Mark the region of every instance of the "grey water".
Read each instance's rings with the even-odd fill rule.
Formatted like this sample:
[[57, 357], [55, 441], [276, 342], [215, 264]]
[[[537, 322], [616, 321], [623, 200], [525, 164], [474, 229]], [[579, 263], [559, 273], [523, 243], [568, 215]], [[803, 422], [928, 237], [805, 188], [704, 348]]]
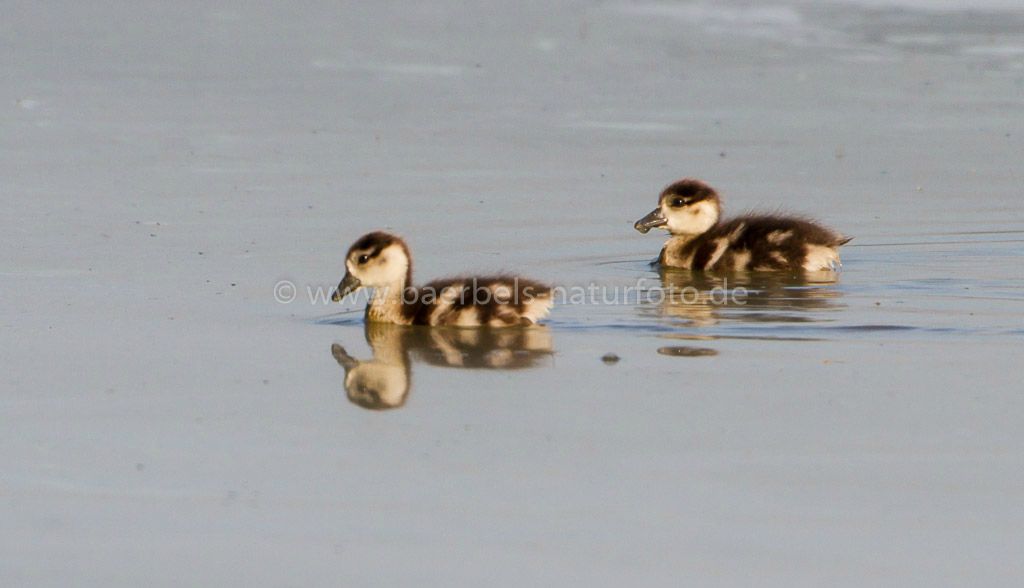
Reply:
[[[866, 0], [862, 2], [459, 4], [300, 3], [294, 6], [16, 3], [0, 22], [1, 332], [0, 429], [0, 584], [19, 585], [601, 585], [1009, 585], [1023, 579], [1024, 405], [1020, 373], [1024, 339], [1024, 11], [1008, 2]], [[542, 327], [502, 332], [366, 326], [359, 305], [329, 305], [321, 295], [342, 277], [345, 247], [371, 229], [392, 230], [409, 241], [419, 281], [468, 272], [511, 271], [591, 296], [560, 302]], [[835, 276], [709, 275], [652, 268], [664, 236], [632, 231], [664, 185], [683, 176], [700, 176], [723, 192], [726, 214], [768, 209], [808, 214], [852, 237]]]

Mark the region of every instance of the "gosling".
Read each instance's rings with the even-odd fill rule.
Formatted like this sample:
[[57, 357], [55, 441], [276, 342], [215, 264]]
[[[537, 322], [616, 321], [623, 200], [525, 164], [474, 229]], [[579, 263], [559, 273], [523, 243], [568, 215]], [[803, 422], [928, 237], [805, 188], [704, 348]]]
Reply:
[[371, 232], [358, 239], [350, 248], [346, 256], [346, 273], [331, 297], [336, 302], [364, 287], [374, 289], [367, 306], [365, 316], [367, 321], [409, 325], [476, 327], [505, 327], [533, 325], [548, 315], [553, 303], [552, 288], [522, 277], [506, 275], [443, 279], [418, 287], [412, 286], [412, 261], [408, 246], [397, 236], [383, 232]]
[[658, 207], [633, 225], [636, 230], [644, 234], [653, 228], [665, 228], [671, 236], [662, 249], [657, 262], [664, 266], [695, 270], [744, 271], [836, 271], [841, 265], [838, 248], [852, 240], [812, 220], [800, 217], [762, 214], [746, 215], [723, 221], [721, 198], [714, 188], [699, 179], [686, 178], [669, 185], [659, 196]]

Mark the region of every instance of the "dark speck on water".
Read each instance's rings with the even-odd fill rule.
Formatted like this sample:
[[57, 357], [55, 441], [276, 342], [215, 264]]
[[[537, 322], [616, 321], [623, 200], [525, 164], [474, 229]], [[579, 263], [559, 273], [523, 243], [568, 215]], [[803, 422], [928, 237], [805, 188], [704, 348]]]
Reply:
[[617, 354], [609, 352], [601, 357], [601, 361], [606, 364], [611, 365], [616, 363], [621, 359]]

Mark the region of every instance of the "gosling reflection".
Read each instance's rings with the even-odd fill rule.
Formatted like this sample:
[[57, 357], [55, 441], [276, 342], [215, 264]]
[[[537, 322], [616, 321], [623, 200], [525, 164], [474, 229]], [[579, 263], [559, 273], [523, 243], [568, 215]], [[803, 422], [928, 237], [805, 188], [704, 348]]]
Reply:
[[421, 362], [436, 366], [469, 369], [515, 370], [536, 367], [553, 353], [550, 331], [542, 326], [503, 329], [431, 328], [366, 322], [364, 333], [373, 355], [371, 360], [359, 360], [350, 355], [342, 345], [336, 343], [331, 346], [332, 355], [345, 371], [344, 385], [348, 399], [354, 404], [370, 410], [384, 410], [398, 408], [405, 405], [411, 388], [411, 363]]
[[719, 275], [696, 271], [663, 268], [658, 271], [664, 293], [658, 309], [666, 316], [685, 321], [686, 325], [700, 327], [714, 325], [725, 319], [748, 322], [783, 322], [788, 323], [820, 321], [809, 312], [840, 309], [841, 291], [834, 287], [838, 280], [835, 272], [809, 272], [799, 275], [789, 275], [770, 272], [743, 272]]
[[392, 362], [387, 358], [374, 352], [374, 360], [361, 361], [349, 355], [341, 345], [334, 343], [331, 348], [332, 354], [345, 371], [345, 379], [344, 383], [348, 399], [353, 403], [370, 410], [382, 410], [401, 407], [405, 404], [410, 389], [410, 371], [407, 361]]
[[658, 354], [675, 357], [709, 357], [719, 355], [716, 349], [688, 346], [665, 346], [657, 349]]

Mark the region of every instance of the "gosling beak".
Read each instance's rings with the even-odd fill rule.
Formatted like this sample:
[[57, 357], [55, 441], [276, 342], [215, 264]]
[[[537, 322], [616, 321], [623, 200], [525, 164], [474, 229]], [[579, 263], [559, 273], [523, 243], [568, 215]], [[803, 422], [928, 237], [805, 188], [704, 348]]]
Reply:
[[634, 228], [641, 233], [644, 234], [648, 233], [651, 228], [655, 228], [663, 226], [667, 224], [667, 219], [662, 215], [660, 206], [639, 220], [634, 224]]
[[335, 290], [332, 295], [332, 301], [339, 302], [346, 296], [357, 289], [361, 286], [360, 280], [356, 278], [349, 273], [346, 274]]

